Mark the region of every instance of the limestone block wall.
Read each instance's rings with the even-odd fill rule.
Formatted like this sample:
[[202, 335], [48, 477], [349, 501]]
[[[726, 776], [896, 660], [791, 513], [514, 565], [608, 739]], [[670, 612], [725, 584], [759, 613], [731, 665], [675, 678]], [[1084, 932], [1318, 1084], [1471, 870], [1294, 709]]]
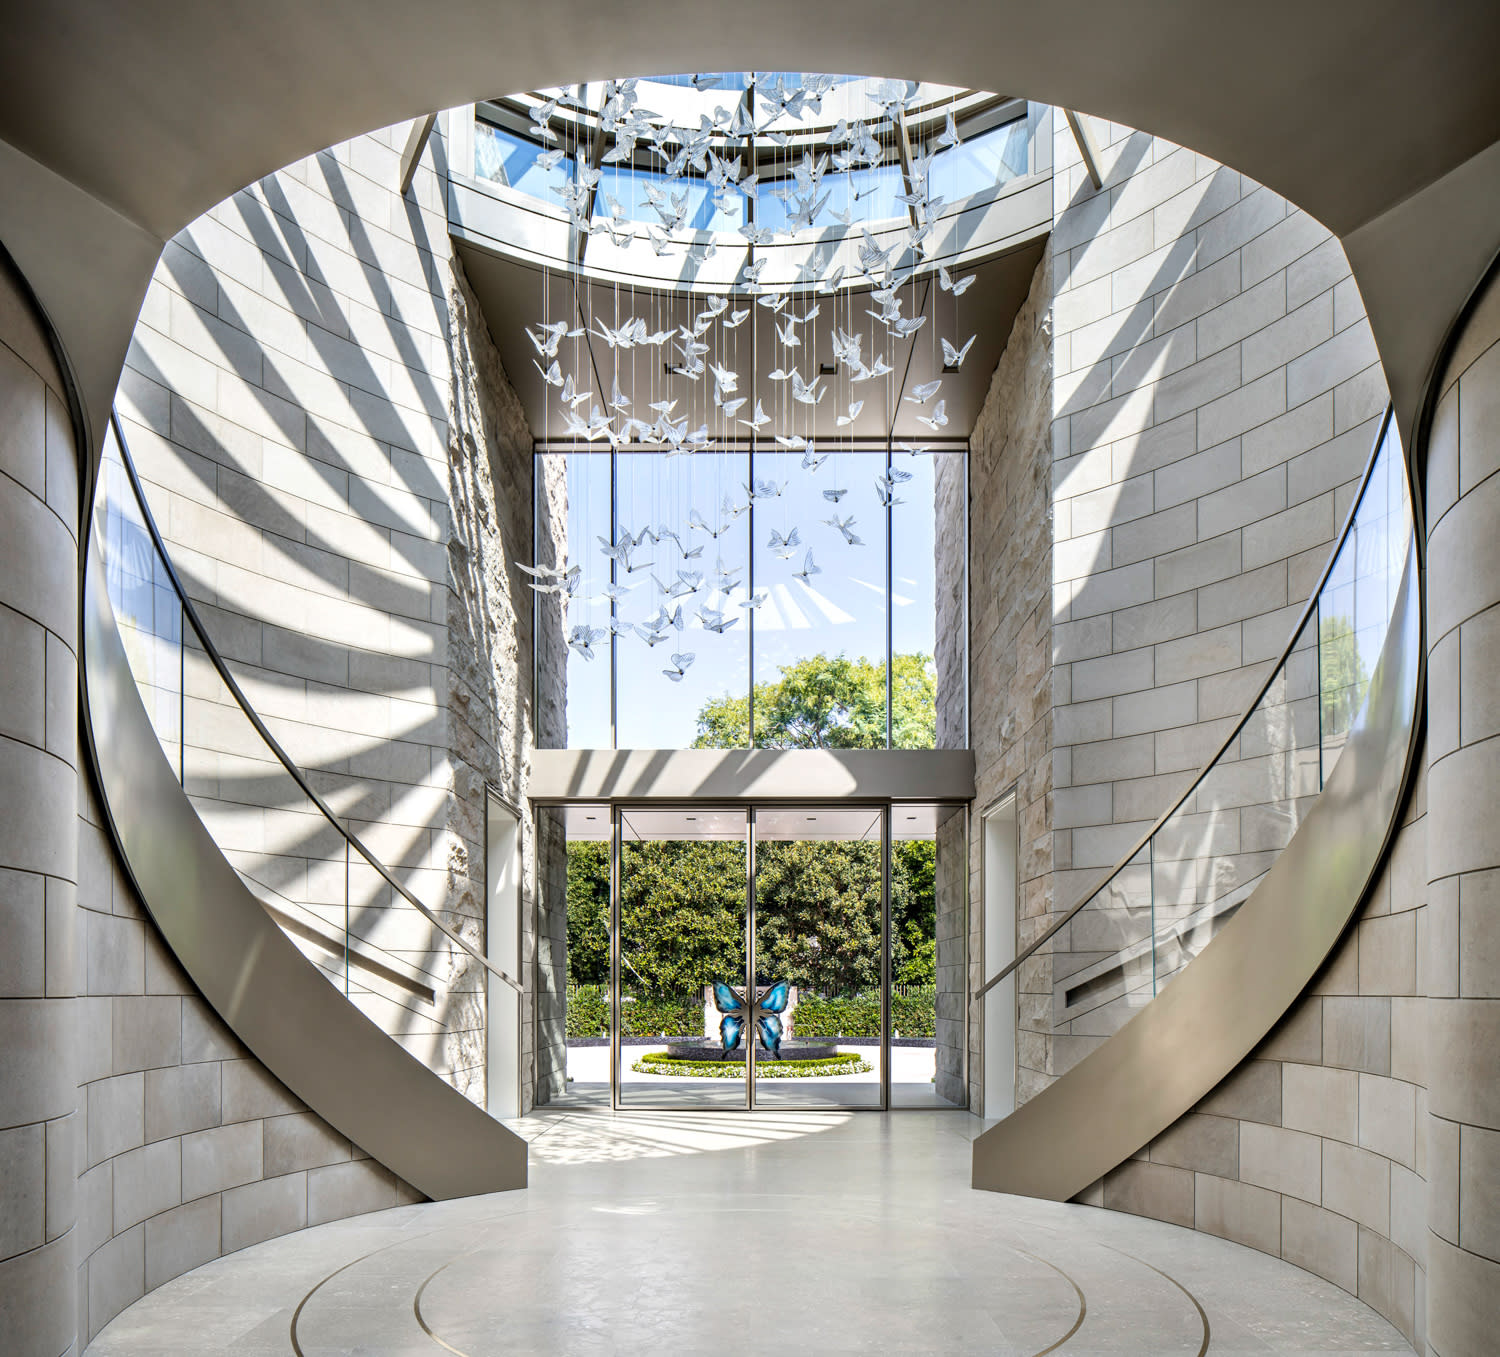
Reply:
[[[1437, 1137], [1429, 1137], [1427, 995], [1437, 976], [1424, 939], [1433, 937], [1428, 901], [1428, 780], [1420, 776], [1389, 860], [1363, 909], [1312, 985], [1263, 1044], [1195, 1109], [1081, 1196], [1083, 1201], [1203, 1230], [1284, 1258], [1360, 1296], [1422, 1350], [1426, 1335], [1429, 1183], [1435, 1179]], [[1477, 1355], [1481, 1346], [1451, 1349]]]
[[1440, 385], [1425, 468], [1428, 543], [1427, 620], [1430, 763], [1429, 917], [1420, 948], [1428, 1012], [1427, 1062], [1429, 1167], [1426, 1227], [1429, 1349], [1442, 1357], [1463, 1357], [1493, 1350], [1500, 1325], [1500, 1048], [1500, 831], [1494, 810], [1500, 802], [1500, 693], [1496, 677], [1497, 640], [1500, 636], [1500, 408], [1500, 287], [1493, 276], [1460, 334]]
[[[1213, 753], [1281, 650], [1345, 519], [1387, 398], [1357, 291], [1338, 243], [1306, 216], [1242, 176], [1161, 140], [1091, 120], [1103, 148], [1104, 188], [1092, 189], [1065, 128], [1055, 144], [1057, 213], [1042, 282], [1012, 336], [971, 446], [971, 687], [980, 808], [1019, 781], [1023, 815], [1018, 947], [1114, 863]], [[1472, 990], [1461, 989], [1460, 966], [1483, 947], [1482, 903], [1467, 948], [1459, 941], [1461, 886], [1482, 902], [1478, 823], [1441, 831], [1445, 841], [1468, 837], [1467, 857], [1433, 839], [1433, 924], [1428, 924], [1429, 819], [1423, 780], [1378, 887], [1318, 980], [1262, 1048], [1194, 1111], [1083, 1196], [1085, 1200], [1217, 1233], [1297, 1262], [1366, 1299], [1422, 1349], [1484, 1352], [1476, 1332], [1438, 1343], [1439, 1302], [1427, 1300], [1429, 1270], [1450, 1266], [1448, 1313], [1473, 1313], [1474, 1298], [1497, 1295], [1481, 1190], [1491, 1118], [1474, 1061], [1490, 1048], [1480, 964], [1471, 960]], [[1070, 1031], [1059, 1023], [1057, 986], [1095, 958], [1083, 929], [1071, 928], [1019, 974], [1017, 1098], [1031, 1096], [1106, 1038], [1109, 1025]], [[1456, 451], [1432, 501], [1432, 521], [1488, 486], [1494, 387], [1483, 357], [1500, 334], [1500, 303], [1490, 303], [1491, 331], [1462, 350], [1434, 436], [1459, 445], [1460, 371], [1474, 370], [1468, 479]], [[1480, 778], [1488, 698], [1460, 739], [1459, 644], [1433, 624], [1433, 788], [1444, 760], [1475, 746], [1465, 777]], [[1274, 777], [1236, 747], [1224, 774], [1256, 781], [1263, 818], [1290, 823], [1315, 788], [1299, 755], [1282, 759]], [[1487, 673], [1481, 630], [1496, 595], [1458, 583], [1480, 545], [1473, 535], [1451, 549], [1444, 632], [1475, 636], [1471, 674]], [[1316, 755], [1314, 688], [1289, 684], [1263, 725], [1281, 724]], [[1041, 522], [1050, 596], [1039, 619], [1014, 537]], [[1215, 859], [1251, 871], [1257, 846], [1225, 815], [1214, 823]], [[1452, 994], [1453, 1035], [1428, 1041], [1427, 994]], [[1051, 375], [1044, 420], [1020, 374], [1033, 364]], [[1487, 781], [1452, 796], [1472, 816], [1495, 801]], [[1017, 466], [1042, 466], [1046, 479], [1030, 499], [1015, 492]], [[1446, 1068], [1453, 1088], [1446, 1115], [1428, 1090]], [[1435, 866], [1449, 858], [1476, 864], [1474, 885]], [[1023, 639], [1038, 636], [1046, 649], [1028, 674]], [[1138, 922], [1124, 912], [1105, 923], [1125, 937]], [[979, 914], [977, 855], [971, 909]]]
[[968, 988], [968, 918], [969, 866], [966, 838], [968, 817], [961, 808], [937, 824], [934, 870], [936, 963], [935, 1032], [935, 1090], [940, 1097], [957, 1106], [967, 1105], [965, 1049], [968, 1038], [966, 999]]
[[57, 1053], [76, 1058], [78, 1112], [72, 1153], [61, 1162], [76, 1175], [76, 1325], [79, 1351], [119, 1312], [148, 1291], [213, 1258], [293, 1230], [423, 1198], [313, 1114], [244, 1049], [202, 999], [182, 972], [125, 878], [86, 777], [79, 788], [77, 931], [82, 957], [73, 1043]]
[[77, 1354], [110, 1319], [147, 1290], [222, 1253], [301, 1226], [416, 1199], [412, 1191], [309, 1113], [236, 1043], [181, 974], [125, 881], [77, 757], [77, 532], [80, 516], [77, 454], [64, 383], [38, 319], [6, 260], [0, 268], [0, 550], [6, 565], [0, 614], [0, 1352], [47, 1355]]
[[[1065, 909], [1138, 838], [1218, 746], [1284, 644], [1348, 511], [1388, 396], [1372, 337], [1341, 247], [1318, 223], [1242, 175], [1158, 138], [1090, 118], [1101, 148], [1104, 187], [1093, 189], [1065, 124], [1055, 140], [1056, 212], [1051, 242], [1054, 409], [1052, 423], [1052, 908]], [[1107, 1037], [1111, 1021], [1024, 1041], [1025, 1063], [1042, 1081], [1058, 1076]], [[1244, 777], [1261, 779], [1262, 820], [1283, 819], [1314, 786], [1308, 767], [1251, 767]], [[1100, 939], [1077, 924], [1059, 937], [1052, 963], [1056, 982], [1097, 958]], [[1127, 901], [1116, 920], [1089, 912], [1108, 947], [1140, 926]], [[1249, 855], [1260, 844], [1225, 840], [1215, 853]], [[1316, 718], [1316, 703], [1293, 707], [1288, 693], [1287, 719]], [[1217, 836], [1241, 833], [1233, 815], [1210, 827]], [[1050, 1034], [1057, 1007], [1028, 1016]]]
[[0, 252], [0, 1351], [51, 1356], [75, 1352], [76, 1159], [82, 1140], [73, 1034], [82, 971], [77, 918], [77, 533], [79, 494], [77, 453], [64, 384], [39, 317], [7, 256]]
[[[396, 192], [405, 124], [333, 147], [235, 194], [168, 244], [142, 311], [118, 397], [151, 504], [181, 573], [248, 697], [335, 810], [407, 887], [467, 936], [482, 941], [485, 785], [520, 804], [531, 728], [531, 599], [509, 562], [530, 557], [531, 453], [518, 406], [463, 282], [446, 233], [444, 144], [434, 137], [406, 197]], [[188, 786], [221, 843], [264, 889], [319, 912], [337, 930], [348, 915], [359, 937], [427, 973], [437, 1001], [368, 994], [360, 1003], [429, 1065], [484, 1102], [483, 984], [476, 966], [356, 861], [349, 877], [291, 782], [265, 763], [207, 666], [189, 664], [185, 722]]]

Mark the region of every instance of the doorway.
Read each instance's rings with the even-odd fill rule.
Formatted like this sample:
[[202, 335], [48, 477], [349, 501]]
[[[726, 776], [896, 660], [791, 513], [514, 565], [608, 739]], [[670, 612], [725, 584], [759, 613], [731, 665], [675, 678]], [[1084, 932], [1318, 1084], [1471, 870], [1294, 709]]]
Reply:
[[963, 804], [842, 803], [795, 805], [569, 805], [538, 808], [537, 936], [549, 941], [538, 981], [550, 1019], [537, 1032], [539, 1104], [666, 1110], [963, 1108], [967, 1084], [967, 810]]

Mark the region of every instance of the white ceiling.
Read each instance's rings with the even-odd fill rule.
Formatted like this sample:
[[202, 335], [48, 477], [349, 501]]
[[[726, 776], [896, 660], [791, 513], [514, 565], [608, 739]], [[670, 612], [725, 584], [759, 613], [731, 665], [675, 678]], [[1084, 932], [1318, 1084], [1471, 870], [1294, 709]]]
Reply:
[[737, 68], [817, 67], [999, 89], [1157, 133], [1242, 171], [1308, 210], [1346, 241], [1403, 424], [1408, 431], [1441, 337], [1500, 244], [1500, 82], [1494, 78], [1500, 11], [1494, 0], [1321, 0], [1132, 0], [1069, 0], [1063, 5], [935, 0], [892, 21], [861, 0], [694, 0], [637, 0], [624, 23], [617, 0], [574, 0], [544, 8], [514, 0], [221, 0], [212, 5], [176, 0], [52, 0], [8, 7], [0, 59], [0, 236], [56, 326], [97, 446], [136, 317], [162, 242], [232, 192], [289, 163], [356, 134], [493, 93], [632, 73], [723, 68], [730, 34]]

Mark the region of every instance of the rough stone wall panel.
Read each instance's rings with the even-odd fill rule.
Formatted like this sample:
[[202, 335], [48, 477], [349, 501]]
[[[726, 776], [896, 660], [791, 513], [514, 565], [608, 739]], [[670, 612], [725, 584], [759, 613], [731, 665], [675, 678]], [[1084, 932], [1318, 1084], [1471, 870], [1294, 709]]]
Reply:
[[[1045, 259], [1017, 316], [969, 445], [970, 742], [976, 759], [976, 809], [982, 809], [1013, 784], [1018, 785], [1021, 852], [1019, 923], [1022, 944], [1033, 919], [1045, 913], [1051, 901], [1051, 551], [1050, 486], [1052, 470], [1051, 275]], [[940, 647], [940, 743], [962, 739], [961, 704], [947, 700], [962, 693], [961, 650]], [[980, 871], [981, 837], [976, 828], [970, 843], [971, 904], [969, 934], [971, 988], [982, 984]], [[952, 560], [940, 557], [938, 565], [938, 637], [961, 626]], [[1024, 969], [1019, 988], [1024, 1028], [1030, 990], [1043, 985], [1050, 993], [1050, 962], [1040, 957]], [[1046, 1072], [1025, 1029], [1019, 1042], [1021, 1086], [1029, 1091]], [[983, 1020], [976, 1004], [970, 1018], [971, 1106], [982, 1106], [976, 1081]], [[963, 493], [952, 472], [938, 483], [941, 504]]]

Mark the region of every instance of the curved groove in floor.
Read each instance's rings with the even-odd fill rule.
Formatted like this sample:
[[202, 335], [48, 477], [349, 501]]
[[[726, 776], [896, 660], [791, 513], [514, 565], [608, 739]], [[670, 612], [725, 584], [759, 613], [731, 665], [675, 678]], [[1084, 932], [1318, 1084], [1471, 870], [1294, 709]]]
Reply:
[[96, 1338], [85, 1357], [322, 1357], [557, 1353], [572, 1357], [640, 1357], [663, 1352], [945, 1353], [945, 1357], [1206, 1356], [1210, 1347], [1263, 1355], [1411, 1353], [1394, 1329], [1349, 1294], [1281, 1260], [1177, 1226], [1100, 1209], [974, 1192], [968, 1187], [968, 1147], [980, 1123], [962, 1114], [921, 1112], [869, 1117], [579, 1115], [533, 1119], [555, 1157], [533, 1153], [532, 1188], [522, 1192], [401, 1207], [288, 1234], [206, 1264], [126, 1309]]
[[[1013, 1243], [999, 1242], [999, 1247], [1035, 1263], [1055, 1274], [1068, 1286], [1077, 1302], [1077, 1306], [1065, 1331], [1056, 1339], [1039, 1348], [1016, 1354], [1016, 1357], [1044, 1357], [1059, 1350], [1075, 1336], [1084, 1323], [1088, 1310], [1085, 1292], [1074, 1277], [1055, 1263]], [[417, 1323], [425, 1335], [455, 1357], [482, 1357], [458, 1346], [440, 1333], [434, 1325], [434, 1318], [423, 1312], [423, 1300], [430, 1286], [451, 1269], [481, 1254], [484, 1246], [478, 1245], [447, 1260], [421, 1280], [412, 1298], [411, 1311]], [[735, 1207], [735, 1213], [751, 1215], [766, 1214], [770, 1208], [753, 1206]], [[480, 1222], [472, 1228], [481, 1228]]]
[[1196, 1311], [1202, 1327], [1202, 1338], [1201, 1345], [1195, 1357], [1205, 1357], [1209, 1350], [1211, 1341], [1211, 1327], [1208, 1314], [1195, 1294], [1179, 1280], [1170, 1274], [1139, 1257], [1126, 1251], [1106, 1244], [1106, 1248], [1145, 1266], [1165, 1279], [1185, 1295]]
[[412, 1303], [413, 1313], [419, 1326], [426, 1335], [456, 1357], [469, 1357], [469, 1354], [454, 1346], [435, 1332], [424, 1317], [421, 1306], [422, 1298], [430, 1283], [459, 1260], [454, 1259], [445, 1263], [424, 1279], [414, 1295]]
[[301, 1297], [292, 1313], [289, 1329], [289, 1338], [294, 1357], [306, 1357], [300, 1342], [298, 1331], [302, 1315], [314, 1296], [337, 1277], [347, 1272], [376, 1255], [414, 1241], [404, 1239], [394, 1241], [350, 1260], [323, 1277]]
[[1078, 1311], [1072, 1324], [1062, 1336], [1048, 1346], [1039, 1350], [1031, 1357], [1045, 1357], [1061, 1348], [1072, 1339], [1082, 1326], [1087, 1315], [1087, 1300], [1084, 1292], [1075, 1279], [1060, 1267], [1049, 1260], [1016, 1247], [1015, 1252], [1021, 1253], [1050, 1268], [1063, 1278], [1072, 1288], [1078, 1298]]

